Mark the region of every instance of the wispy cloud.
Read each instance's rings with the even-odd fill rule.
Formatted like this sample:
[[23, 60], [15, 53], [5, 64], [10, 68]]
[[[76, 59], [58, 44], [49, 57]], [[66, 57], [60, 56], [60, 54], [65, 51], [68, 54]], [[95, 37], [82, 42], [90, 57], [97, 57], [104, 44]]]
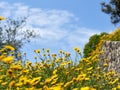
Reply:
[[38, 43], [36, 44], [39, 45], [43, 47], [45, 46], [46, 47], [61, 49], [65, 49], [68, 48], [68, 49], [72, 47], [77, 46], [83, 47], [83, 46], [88, 40], [90, 36], [96, 33], [97, 33], [101, 32], [99, 30], [95, 30], [84, 27], [80, 27], [77, 22], [79, 22], [79, 18], [77, 18], [74, 14], [69, 12], [65, 10], [48, 9], [36, 8], [30, 7], [26, 5], [19, 3], [15, 3], [11, 4], [6, 2], [0, 2], [0, 9], [1, 15], [5, 16], [6, 17], [14, 17], [12, 18], [18, 17], [22, 17], [26, 16], [28, 17], [27, 22], [27, 26], [24, 28], [29, 28], [34, 30], [36, 32], [41, 35], [41, 38], [34, 41]]

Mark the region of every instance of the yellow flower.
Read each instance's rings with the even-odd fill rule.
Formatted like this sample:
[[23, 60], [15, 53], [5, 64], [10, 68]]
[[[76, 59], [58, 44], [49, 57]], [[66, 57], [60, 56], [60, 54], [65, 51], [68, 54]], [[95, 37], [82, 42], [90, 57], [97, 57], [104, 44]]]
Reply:
[[74, 88], [71, 90], [80, 90], [78, 88]]
[[54, 53], [55, 54], [52, 54], [53, 59], [54, 58], [58, 55]]
[[56, 68], [53, 72], [53, 74], [56, 74], [57, 73], [57, 69]]
[[115, 72], [112, 70], [111, 69], [108, 73], [108, 75], [113, 76], [115, 75]]
[[62, 60], [58, 59], [54, 61], [56, 62], [57, 63], [58, 63]]
[[60, 66], [64, 66], [67, 65], [67, 62], [65, 61], [61, 63]]
[[103, 66], [106, 67], [109, 65], [106, 63], [104, 63]]
[[72, 61], [70, 61], [66, 63], [70, 65], [71, 63], [72, 65]]
[[56, 74], [52, 76], [51, 75], [51, 79], [54, 79], [58, 77], [58, 75]]
[[43, 88], [43, 90], [49, 90], [48, 86], [46, 85], [44, 85]]
[[19, 86], [18, 88], [17, 86], [16, 90], [20, 90]]
[[117, 90], [117, 88], [112, 88], [112, 90]]
[[21, 70], [23, 68], [21, 67], [23, 66], [19, 65], [12, 64], [10, 68], [13, 69], [17, 70]]
[[65, 52], [65, 57], [69, 57], [71, 54], [69, 52]]
[[55, 85], [61, 86], [65, 83], [58, 83]]
[[52, 79], [51, 78], [47, 78], [45, 81], [45, 84], [49, 84], [50, 83]]
[[86, 74], [80, 74], [79, 76], [78, 74], [77, 81], [80, 81], [85, 80], [86, 76]]
[[47, 49], [46, 52], [49, 53], [50, 51], [50, 49]]
[[90, 71], [94, 68], [92, 67], [91, 67], [86, 70], [89, 71]]
[[96, 90], [96, 89], [89, 87], [83, 87], [79, 90]]
[[27, 78], [23, 76], [21, 76], [19, 80], [19, 83], [21, 83], [25, 85], [27, 84]]
[[26, 90], [35, 90], [35, 88], [33, 87], [29, 88], [24, 89]]
[[2, 59], [3, 62], [6, 63], [12, 63], [14, 58], [14, 56], [9, 56], [7, 57]]
[[6, 75], [2, 75], [1, 74], [0, 79], [4, 79], [2, 78], [6, 77]]
[[65, 88], [70, 86], [73, 82], [74, 81], [71, 81], [66, 83], [65, 84], [64, 86]]
[[86, 81], [89, 81], [91, 79], [89, 78], [85, 78]]
[[29, 72], [29, 70], [28, 69], [24, 69], [23, 68], [22, 73], [28, 74]]
[[28, 61], [26, 64], [26, 68], [29, 68], [27, 67], [31, 66], [32, 62]]
[[102, 68], [98, 66], [97, 69], [98, 70], [100, 70]]
[[59, 49], [59, 53], [62, 53], [64, 51], [60, 50]]
[[7, 75], [10, 77], [14, 76], [13, 75], [13, 70], [9, 69], [8, 68]]
[[1, 61], [4, 57], [5, 59], [5, 55], [1, 55], [0, 58]]
[[40, 50], [34, 50], [35, 53], [39, 54], [40, 52]]
[[49, 90], [62, 90], [64, 89], [60, 86], [52, 86], [54, 87], [50, 87]]
[[34, 78], [31, 82], [31, 83], [33, 86], [39, 83], [42, 77], [36, 77], [38, 78]]
[[15, 50], [12, 46], [8, 45], [6, 45], [5, 48], [13, 51], [14, 50]]
[[23, 85], [23, 83], [21, 82], [17, 83], [16, 82], [15, 86], [19, 87]]
[[75, 78], [73, 78], [72, 81], [75, 82], [78, 80]]
[[5, 20], [5, 18], [1, 16], [0, 15], [0, 20]]
[[0, 85], [2, 82], [2, 80], [0, 80]]
[[4, 82], [2, 83], [0, 84], [4, 86], [9, 82]]
[[81, 52], [79, 47], [75, 47], [74, 50], [78, 53], [80, 54]]
[[35, 57], [34, 55], [34, 59], [37, 59], [36, 55]]
[[114, 84], [120, 79], [117, 78], [111, 83]]
[[21, 55], [20, 51], [17, 55], [19, 58]]
[[118, 84], [117, 88], [120, 89], [120, 84]]
[[70, 72], [68, 71], [66, 71], [66, 75], [69, 75]]
[[58, 78], [54, 78], [51, 83], [51, 84], [55, 84], [57, 82]]
[[10, 88], [14, 86], [15, 85], [15, 81], [11, 81], [9, 84], [9, 86]]
[[44, 83], [42, 82], [38, 83], [41, 85], [44, 85]]
[[74, 70], [78, 71], [82, 70], [82, 68], [77, 68]]

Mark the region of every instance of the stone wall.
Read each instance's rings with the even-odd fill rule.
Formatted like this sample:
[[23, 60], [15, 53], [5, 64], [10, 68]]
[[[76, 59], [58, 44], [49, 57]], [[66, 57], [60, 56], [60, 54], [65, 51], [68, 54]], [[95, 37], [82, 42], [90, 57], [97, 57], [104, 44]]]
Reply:
[[100, 57], [100, 66], [103, 66], [104, 63], [108, 62], [108, 67], [104, 68], [105, 71], [111, 70], [111, 69], [117, 73], [120, 73], [120, 41], [105, 41], [103, 44], [102, 49], [104, 53], [105, 54], [101, 54]]

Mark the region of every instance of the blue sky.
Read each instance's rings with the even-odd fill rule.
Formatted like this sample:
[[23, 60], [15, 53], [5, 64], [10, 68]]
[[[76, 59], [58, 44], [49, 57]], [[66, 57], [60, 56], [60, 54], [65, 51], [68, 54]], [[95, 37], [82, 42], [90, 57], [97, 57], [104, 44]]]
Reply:
[[13, 18], [21, 16], [30, 16], [28, 17], [27, 26], [23, 28], [30, 28], [34, 30], [36, 33], [42, 37], [35, 40], [34, 38], [31, 43], [28, 44], [23, 47], [23, 51], [27, 52], [29, 54], [26, 56], [32, 60], [34, 55], [33, 52], [34, 49], [40, 49], [44, 47], [45, 48], [50, 48], [52, 52], [56, 52], [61, 49], [73, 53], [73, 47], [77, 46], [83, 49], [84, 45], [84, 44], [88, 42], [90, 36], [96, 33], [105, 32], [110, 32], [116, 28], [115, 26], [111, 24], [109, 17], [109, 16], [101, 12], [101, 8], [100, 4], [102, 0], [55, 0], [0, 0], [0, 9], [1, 15], [5, 16], [6, 17], [13, 17]]

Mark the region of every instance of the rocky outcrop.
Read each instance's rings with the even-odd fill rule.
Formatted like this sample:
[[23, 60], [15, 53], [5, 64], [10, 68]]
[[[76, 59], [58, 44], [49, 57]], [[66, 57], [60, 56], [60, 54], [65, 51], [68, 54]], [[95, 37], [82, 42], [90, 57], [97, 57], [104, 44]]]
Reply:
[[120, 73], [120, 41], [105, 41], [103, 44], [102, 49], [104, 53], [99, 55], [100, 60], [100, 64], [98, 65], [103, 66], [103, 64], [108, 63], [108, 67], [104, 68], [105, 71], [111, 70], [111, 69], [117, 73]]

